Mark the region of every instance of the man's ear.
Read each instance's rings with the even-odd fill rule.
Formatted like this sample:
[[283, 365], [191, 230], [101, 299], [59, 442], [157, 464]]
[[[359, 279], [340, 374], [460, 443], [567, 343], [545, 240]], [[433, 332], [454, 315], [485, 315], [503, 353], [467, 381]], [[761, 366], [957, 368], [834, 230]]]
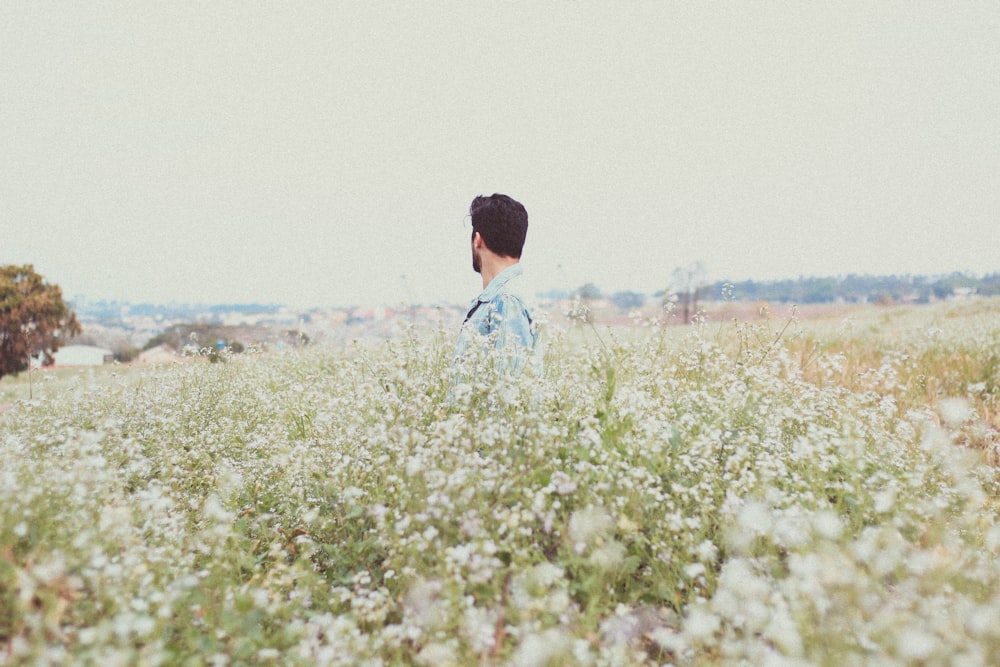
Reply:
[[484, 242], [480, 233], [476, 231], [473, 232], [472, 243], [473, 247], [480, 248], [484, 246]]

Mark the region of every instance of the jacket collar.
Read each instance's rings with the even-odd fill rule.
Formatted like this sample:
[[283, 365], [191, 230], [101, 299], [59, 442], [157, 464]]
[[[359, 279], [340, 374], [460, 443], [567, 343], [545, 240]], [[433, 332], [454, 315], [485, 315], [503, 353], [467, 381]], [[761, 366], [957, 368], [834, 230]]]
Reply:
[[477, 302], [485, 303], [490, 301], [499, 294], [503, 287], [512, 279], [523, 274], [523, 269], [520, 263], [516, 263], [496, 275], [487, 286], [473, 302], [474, 306]]

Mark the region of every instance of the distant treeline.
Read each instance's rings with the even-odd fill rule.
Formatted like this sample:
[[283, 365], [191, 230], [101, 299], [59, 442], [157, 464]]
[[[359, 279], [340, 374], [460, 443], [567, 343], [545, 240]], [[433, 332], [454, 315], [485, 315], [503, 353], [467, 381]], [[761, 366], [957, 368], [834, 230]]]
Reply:
[[721, 300], [729, 290], [733, 299], [740, 300], [799, 303], [849, 302], [922, 303], [970, 294], [983, 295], [1000, 295], [1000, 273], [993, 273], [979, 278], [961, 273], [954, 273], [944, 277], [848, 275], [844, 277], [806, 278], [770, 281], [756, 281], [750, 280], [735, 282], [721, 281], [707, 287], [701, 296], [705, 300]]
[[[719, 281], [715, 283], [700, 282], [694, 274], [677, 286], [650, 294], [628, 291], [605, 294], [592, 282], [572, 291], [552, 290], [539, 295], [549, 299], [581, 298], [585, 300], [605, 298], [622, 309], [630, 309], [649, 303], [649, 299], [686, 298], [693, 303], [730, 299], [744, 301], [764, 301], [780, 303], [824, 303], [835, 302], [878, 303], [925, 303], [957, 296], [974, 295], [989, 296], [1000, 295], [1000, 271], [979, 277], [958, 272], [943, 276], [923, 276], [901, 275], [879, 276], [851, 274], [839, 277], [811, 277], [766, 281]], [[78, 315], [104, 321], [119, 319], [126, 312], [131, 316], [146, 316], [195, 321], [205, 316], [236, 312], [248, 314], [276, 314], [283, 308], [275, 304], [226, 304], [204, 305], [182, 304], [133, 304], [114, 301], [71, 303]]]
[[605, 295], [593, 282], [572, 291], [553, 290], [539, 295], [550, 300], [577, 298], [587, 301], [604, 298], [620, 309], [633, 309], [649, 303], [650, 299], [667, 300], [687, 306], [690, 312], [697, 312], [697, 303], [728, 300], [802, 304], [843, 302], [856, 303], [926, 303], [937, 300], [975, 295], [986, 296], [1000, 295], [1000, 272], [979, 277], [961, 273], [933, 277], [905, 275], [878, 276], [853, 274], [839, 277], [802, 277], [795, 279], [764, 281], [722, 281], [707, 283], [692, 273], [680, 275], [683, 279], [673, 286], [650, 295], [632, 291], [623, 291]]
[[172, 303], [168, 304], [132, 303], [113, 301], [90, 301], [82, 303], [70, 302], [78, 315], [102, 321], [110, 321], [121, 317], [126, 310], [131, 317], [160, 317], [168, 319], [195, 319], [207, 314], [218, 315], [227, 313], [262, 314], [275, 314], [283, 307], [275, 304], [182, 304]]

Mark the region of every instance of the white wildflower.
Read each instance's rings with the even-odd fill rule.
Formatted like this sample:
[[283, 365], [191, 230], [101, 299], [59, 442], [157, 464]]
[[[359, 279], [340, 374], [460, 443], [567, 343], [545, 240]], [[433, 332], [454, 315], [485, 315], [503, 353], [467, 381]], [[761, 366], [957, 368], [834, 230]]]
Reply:
[[206, 498], [202, 511], [202, 514], [205, 520], [221, 523], [227, 523], [231, 521], [234, 515], [225, 509], [216, 495], [211, 495]]
[[280, 657], [280, 652], [274, 648], [262, 648], [257, 653], [257, 659], [262, 662], [277, 661]]
[[619, 516], [616, 526], [619, 531], [624, 534], [629, 534], [637, 532], [641, 527], [624, 514]]
[[555, 628], [551, 628], [538, 634], [529, 635], [523, 639], [515, 652], [511, 665], [519, 667], [545, 667], [551, 664], [568, 664], [572, 662], [573, 654], [573, 640], [563, 632]]
[[689, 612], [687, 617], [684, 622], [683, 629], [686, 636], [698, 643], [706, 643], [712, 640], [715, 633], [719, 631], [721, 623], [719, 617], [701, 608], [694, 608]]
[[133, 624], [133, 630], [138, 637], [145, 637], [151, 634], [156, 629], [156, 623], [154, 619], [146, 615], [136, 617]]
[[770, 508], [766, 505], [757, 501], [747, 501], [739, 510], [735, 524], [728, 535], [730, 545], [738, 552], [747, 551], [751, 546], [755, 538], [769, 533], [772, 529], [774, 521]]
[[665, 650], [676, 653], [680, 653], [686, 651], [688, 647], [683, 635], [669, 628], [663, 627], [658, 627], [651, 631], [648, 636], [652, 641]]
[[822, 510], [814, 514], [812, 518], [812, 527], [816, 534], [825, 539], [830, 540], [835, 540], [839, 539], [843, 531], [843, 524], [840, 518], [835, 512], [827, 510]]
[[702, 575], [706, 572], [706, 568], [702, 563], [698, 562], [699, 563], [692, 563], [684, 566], [683, 570], [686, 577], [690, 579], [693, 579]]
[[897, 637], [896, 646], [897, 654], [906, 661], [921, 662], [927, 660], [931, 655], [939, 642], [935, 636], [920, 628], [910, 626], [903, 629]]
[[359, 500], [367, 495], [367, 491], [364, 489], [354, 485], [350, 485], [343, 489], [340, 495], [346, 504], [355, 504]]
[[960, 398], [949, 398], [941, 401], [938, 406], [939, 413], [943, 422], [950, 427], [957, 427], [972, 416], [972, 412], [968, 402], [964, 399]]
[[986, 531], [985, 540], [985, 545], [991, 552], [996, 553], [1000, 548], [1000, 524], [994, 524]]
[[719, 587], [732, 591], [741, 599], [765, 599], [770, 589], [767, 581], [759, 576], [754, 572], [750, 562], [742, 558], [735, 558], [725, 563], [719, 575]]
[[562, 471], [554, 472], [550, 481], [550, 487], [559, 495], [564, 496], [572, 494], [576, 491], [578, 486], [576, 481], [572, 479], [569, 475]]
[[621, 543], [612, 540], [603, 545], [596, 548], [590, 555], [589, 561], [599, 569], [605, 571], [613, 571], [620, 567], [624, 560], [626, 549]]
[[419, 664], [431, 667], [444, 667], [457, 666], [461, 664], [456, 653], [454, 648], [451, 644], [438, 642], [433, 642], [422, 647], [417, 655], [417, 660]]
[[874, 508], [876, 512], [883, 514], [890, 512], [894, 507], [896, 499], [896, 490], [893, 488], [889, 488], [875, 494], [873, 497]]
[[802, 638], [795, 623], [784, 604], [774, 610], [769, 623], [764, 631], [763, 636], [771, 641], [787, 656], [801, 656], [804, 648]]
[[413, 477], [422, 472], [425, 466], [423, 460], [418, 456], [412, 456], [407, 459], [405, 469], [407, 477]]
[[475, 654], [482, 654], [490, 650], [494, 645], [497, 620], [497, 611], [472, 606], [464, 612], [461, 628], [462, 634]]
[[713, 562], [717, 556], [718, 551], [716, 546], [711, 540], [705, 540], [697, 546], [695, 554], [703, 562]]
[[570, 518], [568, 528], [568, 536], [575, 543], [589, 544], [596, 540], [609, 534], [614, 530], [614, 522], [609, 513], [602, 507], [589, 506], [573, 513]]
[[270, 602], [270, 596], [267, 590], [260, 588], [258, 588], [253, 591], [252, 596], [254, 606], [259, 609], [263, 609], [267, 607]]
[[55, 581], [65, 573], [66, 569], [66, 564], [65, 559], [60, 552], [54, 552], [51, 558], [35, 565], [32, 570], [32, 574], [37, 581], [44, 584], [49, 584]]
[[514, 578], [513, 585], [514, 592], [526, 602], [531, 597], [540, 597], [545, 595], [551, 587], [563, 580], [564, 574], [563, 569], [551, 563], [545, 562], [518, 573]]
[[784, 512], [775, 520], [773, 528], [773, 536], [775, 543], [787, 548], [795, 548], [803, 546], [808, 542], [809, 534], [809, 522], [802, 516], [789, 512]]

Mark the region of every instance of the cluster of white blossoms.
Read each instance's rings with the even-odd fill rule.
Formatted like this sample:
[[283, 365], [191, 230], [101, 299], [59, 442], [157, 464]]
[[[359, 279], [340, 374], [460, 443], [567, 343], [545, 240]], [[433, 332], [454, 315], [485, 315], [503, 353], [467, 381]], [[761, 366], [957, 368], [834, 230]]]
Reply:
[[[948, 327], [945, 321], [931, 336], [916, 331], [862, 370], [849, 353], [804, 350], [795, 340], [741, 330], [734, 346], [703, 325], [680, 338], [651, 327], [619, 338], [550, 331], [545, 377], [505, 383], [489, 365], [458, 369], [470, 381], [454, 392], [453, 333], [406, 331], [384, 342], [235, 357], [225, 364], [192, 363], [161, 369], [72, 376], [45, 384], [43, 399], [0, 413], [0, 664], [603, 665], [644, 664], [982, 664], [1000, 662], [1000, 524], [996, 520], [997, 474], [984, 460], [1000, 444], [993, 424], [964, 396], [916, 405], [913, 394], [930, 390], [913, 379], [946, 345], [983, 358], [1000, 343], [1000, 326]], [[1000, 369], [966, 384], [975, 400], [996, 395]]]

